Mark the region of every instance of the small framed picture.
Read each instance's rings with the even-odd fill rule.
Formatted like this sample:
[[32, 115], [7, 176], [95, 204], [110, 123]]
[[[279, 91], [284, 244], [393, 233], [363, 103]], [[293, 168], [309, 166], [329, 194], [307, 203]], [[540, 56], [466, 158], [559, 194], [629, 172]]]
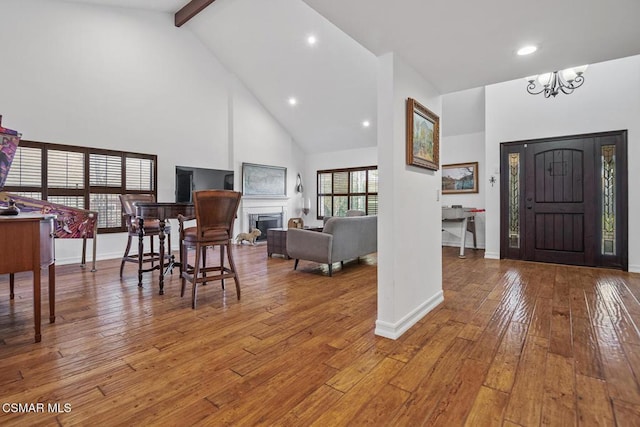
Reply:
[[473, 193], [478, 193], [478, 162], [472, 162], [470, 163], [464, 163], [444, 165], [442, 167], [442, 194], [448, 194]]

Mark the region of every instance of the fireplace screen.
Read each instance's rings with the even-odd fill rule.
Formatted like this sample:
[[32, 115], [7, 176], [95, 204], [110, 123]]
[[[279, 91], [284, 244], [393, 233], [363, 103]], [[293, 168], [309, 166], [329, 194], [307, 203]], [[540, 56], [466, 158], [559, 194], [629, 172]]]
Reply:
[[282, 228], [283, 224], [283, 217], [282, 213], [275, 213], [271, 214], [249, 214], [249, 232], [254, 229], [259, 229], [262, 234], [255, 240], [262, 241], [266, 240], [267, 236], [267, 230], [271, 228]]

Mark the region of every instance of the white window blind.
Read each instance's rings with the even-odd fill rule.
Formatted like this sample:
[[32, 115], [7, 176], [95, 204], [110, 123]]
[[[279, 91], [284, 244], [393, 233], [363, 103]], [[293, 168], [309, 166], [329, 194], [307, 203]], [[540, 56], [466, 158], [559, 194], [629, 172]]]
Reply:
[[378, 171], [377, 169], [375, 170], [369, 170], [368, 173], [368, 177], [367, 181], [368, 185], [368, 189], [367, 191], [371, 193], [377, 193], [378, 191]]
[[318, 192], [321, 193], [331, 193], [332, 191], [332, 174], [328, 173], [323, 173], [319, 174]]
[[37, 200], [42, 200], [42, 193], [38, 192], [18, 192], [12, 191], [13, 194], [16, 194], [20, 196], [31, 198]]
[[364, 193], [366, 190], [366, 181], [367, 173], [366, 169], [361, 171], [356, 171], [350, 172], [350, 182], [351, 186], [350, 191], [352, 193]]
[[90, 186], [101, 187], [122, 187], [122, 156], [117, 156], [91, 153], [89, 159], [90, 177]]
[[90, 196], [90, 210], [97, 211], [98, 213], [98, 228], [109, 228], [120, 227], [122, 224], [122, 216], [121, 205], [119, 199], [118, 194], [100, 194], [92, 193]]
[[84, 196], [49, 196], [48, 199], [49, 202], [63, 205], [76, 208], [84, 209]]
[[129, 190], [154, 191], [153, 186], [154, 162], [150, 159], [127, 157], [126, 160], [126, 189]]
[[349, 192], [349, 172], [337, 172], [339, 173], [334, 173], [333, 192], [334, 193], [344, 194]]
[[18, 147], [14, 158], [6, 181], [4, 186], [39, 187], [42, 185], [42, 150], [37, 148], [25, 147]]
[[47, 154], [48, 172], [48, 187], [53, 188], [76, 189], [80, 189], [84, 188], [85, 167], [84, 162], [84, 153], [80, 152], [53, 150], [48, 150]]

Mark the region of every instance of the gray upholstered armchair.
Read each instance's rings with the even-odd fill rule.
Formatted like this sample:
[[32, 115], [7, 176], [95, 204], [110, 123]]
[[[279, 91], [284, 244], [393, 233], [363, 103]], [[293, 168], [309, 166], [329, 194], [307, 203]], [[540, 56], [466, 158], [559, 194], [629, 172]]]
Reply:
[[300, 259], [329, 264], [329, 275], [332, 276], [332, 263], [356, 258], [371, 253], [377, 252], [377, 216], [354, 216], [352, 217], [331, 217], [326, 223], [322, 232], [299, 229], [288, 229], [287, 234], [287, 251], [290, 257], [295, 259], [294, 269], [296, 270]]

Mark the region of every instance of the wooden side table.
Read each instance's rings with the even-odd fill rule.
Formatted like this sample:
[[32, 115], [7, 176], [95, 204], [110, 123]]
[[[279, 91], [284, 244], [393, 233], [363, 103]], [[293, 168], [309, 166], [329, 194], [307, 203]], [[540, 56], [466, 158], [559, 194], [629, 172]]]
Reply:
[[285, 259], [290, 259], [288, 254], [286, 245], [287, 235], [287, 228], [271, 228], [267, 230], [267, 248], [268, 256], [271, 257], [274, 253], [284, 255]]
[[10, 299], [14, 299], [14, 273], [26, 271], [31, 271], [33, 276], [33, 294], [34, 316], [35, 342], [41, 342], [41, 283], [40, 268], [48, 266], [49, 279], [48, 283], [49, 289], [49, 323], [55, 323], [55, 258], [54, 235], [54, 223], [55, 215], [35, 214], [26, 213], [16, 216], [0, 216], [0, 274], [10, 273]]

